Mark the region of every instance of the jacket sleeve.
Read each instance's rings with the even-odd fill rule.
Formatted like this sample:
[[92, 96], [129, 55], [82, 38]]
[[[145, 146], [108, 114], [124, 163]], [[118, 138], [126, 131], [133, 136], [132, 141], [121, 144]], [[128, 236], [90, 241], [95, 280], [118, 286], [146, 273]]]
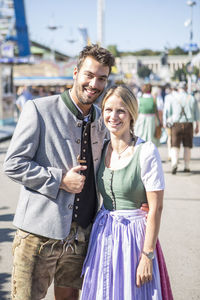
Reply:
[[35, 105], [33, 101], [28, 101], [24, 107], [20, 117], [11, 141], [4, 163], [4, 172], [13, 180], [23, 185], [28, 188], [44, 195], [51, 198], [56, 198], [59, 191], [59, 188], [62, 177], [62, 169], [55, 168], [50, 166], [46, 167], [38, 164], [34, 159], [36, 153], [38, 149], [40, 141], [40, 126], [39, 115]]

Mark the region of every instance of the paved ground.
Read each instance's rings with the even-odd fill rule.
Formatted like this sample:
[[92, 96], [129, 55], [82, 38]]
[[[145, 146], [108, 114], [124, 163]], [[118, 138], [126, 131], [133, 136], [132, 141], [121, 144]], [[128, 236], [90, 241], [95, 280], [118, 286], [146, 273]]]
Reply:
[[[159, 149], [163, 163], [163, 166], [165, 174], [166, 186], [164, 208], [160, 233], [160, 240], [164, 251], [170, 277], [175, 300], [195, 300], [200, 299], [200, 262], [199, 258], [200, 248], [200, 159], [200, 147], [194, 147], [192, 151], [191, 170], [191, 174], [185, 174], [182, 172], [183, 168], [183, 162], [181, 158], [178, 171], [176, 176], [170, 174], [170, 163], [166, 162], [167, 154], [166, 146], [162, 145]], [[11, 245], [15, 229], [12, 225], [12, 221], [15, 210], [19, 192], [19, 186], [15, 183], [9, 180], [2, 172], [2, 164], [7, 148], [9, 141], [0, 142], [0, 189], [1, 193], [0, 202], [0, 300], [6, 300], [10, 299], [10, 280], [12, 265]], [[44, 300], [53, 300], [52, 286]]]
[[5, 141], [11, 138], [13, 133], [16, 126], [16, 124], [14, 121], [12, 124], [8, 125], [0, 125], [0, 142]]

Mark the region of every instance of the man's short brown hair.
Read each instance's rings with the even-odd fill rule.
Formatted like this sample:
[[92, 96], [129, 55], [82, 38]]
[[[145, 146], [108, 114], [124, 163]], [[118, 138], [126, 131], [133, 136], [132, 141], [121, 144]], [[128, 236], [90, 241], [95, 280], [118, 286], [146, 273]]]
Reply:
[[79, 55], [77, 65], [78, 70], [80, 70], [81, 67], [85, 59], [85, 58], [89, 56], [93, 58], [101, 64], [109, 67], [109, 73], [111, 72], [111, 68], [115, 65], [115, 59], [111, 52], [104, 48], [99, 46], [98, 44], [93, 44], [83, 48]]

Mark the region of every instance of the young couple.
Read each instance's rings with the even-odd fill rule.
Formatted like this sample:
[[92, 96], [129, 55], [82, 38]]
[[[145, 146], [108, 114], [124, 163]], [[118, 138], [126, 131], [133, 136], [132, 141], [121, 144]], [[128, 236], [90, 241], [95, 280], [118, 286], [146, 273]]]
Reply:
[[[37, 300], [44, 298], [51, 283], [54, 279], [55, 300], [78, 300], [79, 290], [82, 286], [81, 300], [130, 299], [172, 299], [163, 297], [162, 284], [158, 253], [156, 246], [163, 204], [164, 179], [161, 162], [157, 149], [152, 142], [145, 142], [134, 135], [134, 125], [137, 118], [137, 100], [127, 86], [113, 86], [105, 94], [102, 104], [102, 112], [94, 103], [105, 89], [111, 69], [114, 64], [114, 59], [110, 52], [98, 45], [86, 46], [81, 52], [74, 73], [74, 83], [71, 90], [67, 90], [62, 94], [28, 101], [22, 112], [6, 156], [4, 167], [6, 174], [15, 181], [21, 184], [22, 188], [13, 224], [18, 228], [13, 243], [13, 254], [14, 258], [12, 280], [12, 299]], [[148, 214], [140, 208], [147, 203], [149, 210]], [[110, 139], [104, 142], [109, 130]], [[84, 275], [83, 287], [82, 282], [81, 271]], [[92, 226], [89, 247], [88, 242]]]

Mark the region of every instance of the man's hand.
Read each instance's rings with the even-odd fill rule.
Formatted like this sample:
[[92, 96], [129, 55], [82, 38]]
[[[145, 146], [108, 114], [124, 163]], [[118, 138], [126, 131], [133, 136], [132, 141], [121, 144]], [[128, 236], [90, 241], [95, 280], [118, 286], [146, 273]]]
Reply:
[[85, 176], [80, 174], [79, 173], [79, 172], [87, 169], [87, 166], [83, 166], [79, 165], [79, 166], [74, 167], [67, 172], [67, 173], [63, 175], [62, 180], [60, 185], [60, 189], [62, 189], [68, 192], [76, 194], [81, 192], [84, 186], [85, 180]]
[[141, 207], [139, 208], [142, 210], [148, 213], [149, 212], [149, 208], [148, 203], [143, 203]]

